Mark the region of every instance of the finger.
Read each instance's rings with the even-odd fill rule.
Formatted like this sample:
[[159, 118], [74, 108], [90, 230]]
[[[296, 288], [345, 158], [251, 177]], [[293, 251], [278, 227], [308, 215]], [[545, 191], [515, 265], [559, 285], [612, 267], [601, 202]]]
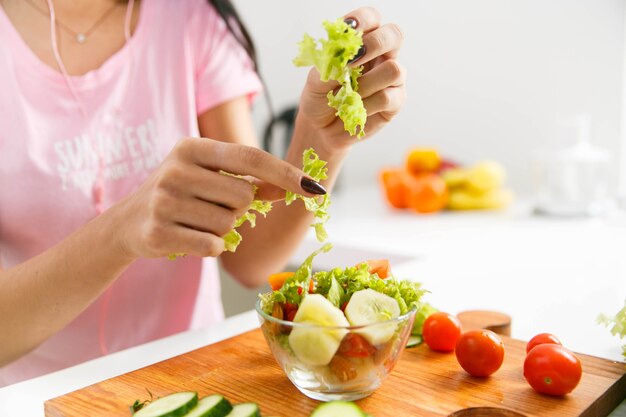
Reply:
[[197, 199], [184, 199], [177, 204], [177, 209], [172, 219], [177, 223], [192, 229], [213, 234], [217, 236], [222, 236], [229, 232], [233, 227], [238, 216], [235, 212], [226, 208]]
[[[178, 176], [179, 178], [173, 181], [179, 189], [185, 189], [189, 196], [212, 203], [215, 203], [234, 210], [238, 210], [243, 208], [247, 208], [255, 197], [254, 189], [249, 180], [234, 177], [192, 165], [179, 174], [170, 172], [168, 174], [172, 176]], [[177, 195], [182, 191], [178, 190], [170, 190], [173, 195]]]
[[377, 9], [370, 7], [361, 7], [345, 15], [344, 20], [352, 27], [365, 33], [369, 32], [379, 27], [381, 22], [381, 16]]
[[406, 75], [406, 69], [395, 60], [391, 59], [385, 61], [378, 65], [362, 76], [359, 80], [359, 93], [364, 99], [388, 87], [399, 87], [405, 83]]
[[349, 64], [352, 66], [357, 66], [362, 65], [380, 56], [384, 56], [390, 58], [396, 58], [403, 41], [404, 36], [398, 25], [394, 24], [386, 24], [381, 27], [363, 35], [363, 47], [364, 51], [361, 55], [357, 54], [357, 58]]
[[397, 114], [404, 103], [406, 98], [405, 88], [400, 87], [390, 87], [376, 93], [364, 100], [364, 105], [366, 109], [368, 117], [375, 114], [383, 112], [389, 115], [393, 115]]
[[277, 186], [272, 184], [265, 181], [255, 179], [253, 182], [257, 189], [256, 192], [255, 199], [266, 201], [274, 201], [283, 200], [285, 197], [285, 190]]
[[330, 80], [326, 82], [320, 79], [320, 74], [316, 67], [312, 67], [308, 74], [307, 79], [307, 85], [310, 86], [310, 90], [312, 93], [320, 98], [325, 99], [328, 91], [332, 90], [339, 86], [338, 82], [334, 80]]
[[188, 148], [183, 150], [196, 164], [215, 171], [222, 170], [230, 173], [242, 175], [249, 175], [268, 182], [289, 191], [310, 196], [327, 193], [319, 183], [310, 179], [303, 171], [288, 163], [264, 151], [253, 147], [210, 140], [203, 138], [191, 138], [188, 144], [182, 145]]
[[181, 226], [177, 226], [169, 229], [167, 236], [172, 249], [161, 256], [165, 256], [174, 253], [183, 253], [196, 256], [205, 257], [218, 257], [224, 250], [224, 240], [220, 237], [213, 234], [192, 229]]

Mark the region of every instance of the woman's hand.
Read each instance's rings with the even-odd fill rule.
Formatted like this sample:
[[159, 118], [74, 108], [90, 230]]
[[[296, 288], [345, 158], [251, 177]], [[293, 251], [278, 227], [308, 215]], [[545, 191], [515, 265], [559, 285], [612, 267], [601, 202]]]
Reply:
[[[236, 219], [247, 210], [253, 199], [274, 200], [284, 197], [284, 189], [309, 196], [326, 193], [321, 187], [292, 165], [256, 148], [201, 138], [188, 138], [180, 141], [160, 166], [149, 178], [138, 191], [123, 201], [117, 208], [124, 221], [122, 244], [129, 256], [153, 258], [179, 252], [200, 256], [217, 256], [224, 251], [223, 236], [232, 229]], [[255, 177], [249, 181], [220, 173], [220, 171]], [[257, 187], [256, 196], [253, 184]]]
[[[365, 128], [366, 135], [371, 136], [386, 124], [398, 113], [406, 98], [405, 81], [405, 70], [396, 59], [403, 40], [403, 34], [396, 24], [385, 24], [381, 26], [381, 17], [376, 9], [369, 7], [362, 7], [344, 16], [345, 21], [363, 33], [363, 47], [350, 66], [364, 65], [364, 73], [359, 79], [359, 92], [363, 99], [368, 116]], [[356, 142], [356, 138], [351, 136], [344, 130], [343, 123], [335, 114], [335, 110], [328, 106], [327, 92], [339, 85], [335, 82], [320, 82], [318, 71], [314, 67], [309, 73], [301, 98], [298, 115], [307, 122], [311, 129], [319, 130], [325, 149], [343, 149]]]

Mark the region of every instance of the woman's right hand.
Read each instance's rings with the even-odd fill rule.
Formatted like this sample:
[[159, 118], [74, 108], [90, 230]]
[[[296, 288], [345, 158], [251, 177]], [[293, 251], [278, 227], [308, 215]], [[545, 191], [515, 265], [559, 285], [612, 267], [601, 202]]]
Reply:
[[[163, 257], [173, 253], [183, 253], [200, 256], [217, 256], [225, 250], [222, 237], [232, 229], [236, 219], [247, 210], [253, 199], [274, 200], [283, 198], [286, 190], [307, 196], [324, 193], [323, 188], [316, 186], [301, 170], [286, 162], [256, 148], [201, 138], [187, 138], [180, 140], [163, 162], [151, 175], [138, 191], [128, 197], [117, 206], [123, 222], [121, 245], [131, 258], [143, 257], [150, 258]], [[225, 175], [219, 171], [254, 177], [250, 180]], [[252, 183], [257, 187], [256, 196]]]

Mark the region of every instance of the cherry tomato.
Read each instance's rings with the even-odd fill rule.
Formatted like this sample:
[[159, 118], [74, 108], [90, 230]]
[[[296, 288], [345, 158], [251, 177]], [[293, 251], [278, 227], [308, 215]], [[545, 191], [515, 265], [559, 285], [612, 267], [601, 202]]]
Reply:
[[361, 358], [368, 357], [373, 354], [376, 350], [367, 340], [360, 335], [355, 333], [348, 333], [343, 339], [338, 349], [338, 353], [343, 356], [350, 357], [356, 357]]
[[555, 344], [541, 344], [533, 348], [528, 354], [524, 362], [524, 376], [531, 387], [536, 391], [540, 393], [557, 396], [562, 396], [572, 391], [578, 384], [582, 375], [582, 366], [580, 361], [577, 356], [563, 346]]
[[425, 343], [434, 351], [447, 352], [452, 352], [461, 334], [461, 322], [454, 316], [444, 312], [435, 312], [426, 319], [423, 325], [423, 338]]
[[542, 344], [552, 344], [563, 345], [558, 338], [552, 334], [548, 333], [540, 333], [532, 338], [527, 344], [526, 351], [527, 355], [531, 351], [533, 347]]
[[499, 336], [493, 332], [488, 330], [481, 329], [467, 331], [460, 336], [455, 348], [455, 352], [457, 360], [463, 369], [471, 375], [478, 377], [486, 377], [497, 371], [503, 363], [504, 355], [504, 346]]

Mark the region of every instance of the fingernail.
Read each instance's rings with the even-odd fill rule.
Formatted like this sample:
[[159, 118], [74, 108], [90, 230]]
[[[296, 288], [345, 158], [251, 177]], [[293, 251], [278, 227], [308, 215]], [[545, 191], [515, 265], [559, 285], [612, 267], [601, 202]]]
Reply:
[[355, 56], [350, 60], [348, 62], [349, 64], [355, 62], [359, 59], [365, 54], [366, 50], [365, 45], [362, 45]]
[[310, 178], [306, 177], [302, 177], [300, 184], [301, 184], [302, 189], [310, 193], [318, 195], [323, 195], [327, 193], [326, 189], [319, 183]]
[[358, 24], [357, 20], [351, 17], [344, 19], [344, 21], [345, 23], [352, 28], [355, 29], [357, 28]]

